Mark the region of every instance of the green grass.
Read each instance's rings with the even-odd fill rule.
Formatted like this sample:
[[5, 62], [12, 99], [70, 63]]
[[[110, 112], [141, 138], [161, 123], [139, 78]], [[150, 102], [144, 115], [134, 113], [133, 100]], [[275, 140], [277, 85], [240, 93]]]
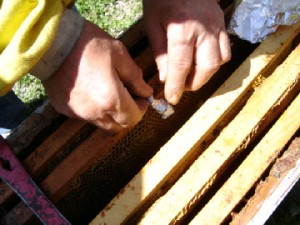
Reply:
[[29, 105], [34, 103], [34, 102], [42, 100], [45, 98], [46, 94], [42, 84], [40, 80], [29, 74], [25, 76], [14, 85], [13, 89], [17, 96], [24, 102]]
[[142, 0], [114, 0], [116, 1], [108, 0], [101, 0], [103, 1], [95, 0], [76, 0], [76, 6], [80, 14], [90, 21], [96, 24], [104, 30], [113, 36], [118, 37], [121, 33], [138, 19], [142, 14]]

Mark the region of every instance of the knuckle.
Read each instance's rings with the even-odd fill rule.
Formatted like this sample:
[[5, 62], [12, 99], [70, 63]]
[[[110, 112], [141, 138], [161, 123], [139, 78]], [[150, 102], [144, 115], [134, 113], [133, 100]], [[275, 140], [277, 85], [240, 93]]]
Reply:
[[121, 127], [127, 129], [131, 128], [132, 127], [138, 123], [141, 119], [143, 117], [138, 116], [132, 117], [133, 116], [128, 116], [124, 118], [123, 118], [118, 122]]
[[113, 112], [117, 110], [117, 106], [118, 104], [117, 99], [111, 96], [110, 96], [106, 98], [105, 99], [102, 105], [102, 110], [105, 112]]
[[123, 121], [120, 123], [121, 127], [125, 128], [126, 129], [130, 128], [131, 127], [135, 124], [133, 121], [132, 121], [127, 120]]
[[203, 62], [199, 64], [198, 65], [202, 67], [202, 69], [208, 73], [210, 72], [214, 72], [220, 68], [221, 64], [222, 64], [220, 59], [218, 58], [214, 58], [216, 59], [212, 59], [205, 62]]
[[170, 58], [169, 61], [170, 65], [174, 66], [177, 69], [188, 72], [190, 69], [192, 65], [192, 62], [189, 60], [182, 58]]
[[187, 30], [182, 26], [179, 26], [181, 27], [170, 29], [171, 30], [167, 33], [167, 37], [168, 41], [172, 43], [172, 48], [181, 48], [186, 46], [190, 46], [193, 43], [197, 36], [194, 32], [195, 31]]
[[209, 64], [209, 66], [207, 68], [208, 70], [213, 72], [219, 69], [221, 65], [220, 63], [212, 63], [214, 64]]
[[116, 48], [120, 51], [122, 52], [126, 51], [126, 49], [122, 42], [119, 40], [115, 39], [114, 41], [113, 39], [113, 44], [115, 47]]
[[103, 112], [113, 112], [117, 110], [118, 109], [119, 101], [119, 94], [117, 90], [113, 88], [106, 88], [106, 90], [102, 90], [101, 97], [100, 97], [95, 101], [98, 106], [99, 110]]
[[76, 108], [78, 109], [74, 110], [72, 114], [74, 115], [72, 117], [78, 118], [83, 120], [90, 121], [92, 117], [91, 113], [87, 110], [86, 110], [83, 108], [80, 109]]

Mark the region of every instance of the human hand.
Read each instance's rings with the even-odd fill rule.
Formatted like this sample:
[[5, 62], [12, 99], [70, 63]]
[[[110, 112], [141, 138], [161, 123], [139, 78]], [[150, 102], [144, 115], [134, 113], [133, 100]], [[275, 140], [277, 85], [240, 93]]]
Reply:
[[231, 56], [230, 42], [225, 30], [224, 19], [223, 13], [216, 0], [143, 0], [144, 4], [144, 11], [145, 25], [159, 71], [160, 80], [165, 82], [165, 98], [172, 104], [177, 104], [184, 90], [193, 91], [197, 90], [209, 80], [222, 64], [230, 60]]
[[51, 103], [57, 111], [69, 117], [78, 118], [82, 119], [106, 130], [113, 132], [118, 132], [122, 129], [135, 125], [142, 117], [148, 106], [146, 98], [152, 95], [153, 89], [142, 79], [142, 72], [130, 57], [126, 49], [119, 41], [115, 40], [110, 36], [93, 24], [86, 21], [79, 39], [68, 57], [64, 63], [49, 80], [43, 82]]

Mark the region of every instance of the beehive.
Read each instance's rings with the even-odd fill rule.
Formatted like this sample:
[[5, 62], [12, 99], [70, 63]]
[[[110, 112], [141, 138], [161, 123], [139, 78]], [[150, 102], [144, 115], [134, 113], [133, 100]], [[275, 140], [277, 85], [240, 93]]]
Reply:
[[[127, 130], [116, 136], [111, 135], [84, 122], [66, 118], [56, 113], [48, 103], [33, 113], [7, 140], [31, 175], [48, 196], [68, 219], [74, 224], [230, 224], [258, 224], [264, 221], [299, 177], [299, 148], [300, 106], [299, 92], [300, 88], [299, 62], [300, 50], [298, 36], [300, 27], [298, 23], [289, 27], [280, 27], [276, 33], [271, 35], [261, 45], [252, 45], [236, 38], [232, 39], [233, 59], [221, 68], [213, 78], [199, 91], [184, 94], [182, 100], [175, 108], [175, 114], [165, 120], [150, 108], [142, 121], [131, 130]], [[154, 88], [157, 97], [162, 97], [163, 87], [158, 80], [156, 68], [141, 20], [136, 24], [121, 38], [139, 66], [143, 69], [145, 78]], [[0, 182], [0, 195], [2, 222], [6, 224], [33, 224], [38, 222], [24, 203], [19, 200], [8, 187]], [[273, 206], [266, 209], [265, 203]], [[295, 144], [288, 148], [293, 139]]]

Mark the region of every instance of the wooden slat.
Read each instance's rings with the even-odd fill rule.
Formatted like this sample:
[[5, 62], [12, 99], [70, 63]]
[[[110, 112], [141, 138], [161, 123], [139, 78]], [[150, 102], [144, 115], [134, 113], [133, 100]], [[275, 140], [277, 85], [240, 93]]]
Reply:
[[[292, 137], [300, 127], [300, 118], [299, 114], [300, 108], [300, 93], [298, 96], [279, 119], [271, 129], [263, 138], [260, 142], [251, 152], [234, 173], [230, 177], [226, 182], [209, 201], [193, 220], [191, 221], [190, 225], [208, 224], [206, 225], [221, 224], [226, 219], [237, 204], [243, 199], [246, 194], [263, 174], [270, 165], [278, 156]], [[267, 217], [260, 217], [260, 223], [253, 223], [256, 224], [261, 224], [267, 219], [269, 215], [263, 215]], [[282, 81], [278, 80], [278, 82], [282, 82], [284, 79]]]
[[300, 89], [300, 64], [297, 64], [300, 53], [300, 46], [298, 46], [286, 60], [263, 84], [260, 88], [258, 88], [248, 101], [244, 108], [239, 113], [221, 133], [219, 137], [206, 149], [187, 171], [166, 194], [157, 201], [148, 211], [142, 220], [140, 224], [155, 224], [159, 222], [165, 224], [176, 223], [182, 219], [186, 214], [199, 200], [208, 189], [214, 181], [216, 177], [234, 156], [243, 151], [255, 136], [258, 135], [265, 121], [276, 116], [276, 108], [285, 104], [290, 100], [289, 94], [299, 93]]
[[[76, 151], [73, 152], [56, 167], [48, 177], [39, 184], [40, 187], [49, 198], [54, 202], [61, 198], [66, 192], [68, 188], [67, 184], [71, 182], [80, 172], [84, 171], [89, 167], [91, 162], [100, 157], [105, 155], [109, 149], [114, 143], [122, 138], [126, 133], [124, 130], [120, 135], [114, 136], [98, 128], [94, 133], [87, 138], [81, 145], [76, 148]], [[5, 215], [4, 220], [7, 224], [11, 224], [11, 222], [18, 224], [25, 224], [29, 222], [32, 216], [32, 212], [23, 202], [19, 202], [14, 208]], [[56, 135], [60, 133], [55, 132]]]
[[[90, 136], [73, 152], [56, 167], [48, 177], [39, 184], [40, 187], [47, 196], [54, 202], [61, 198], [67, 190], [67, 184], [73, 180], [80, 172], [85, 171], [89, 166], [91, 162], [102, 155], [105, 155], [111, 145], [112, 145], [126, 133], [124, 132], [117, 136], [113, 136], [102, 130], [98, 129]], [[4, 217], [5, 221], [9, 221], [10, 218], [15, 218], [19, 224], [24, 224], [29, 221], [32, 215], [30, 210], [25, 209], [24, 204], [25, 203], [21, 202]], [[22, 216], [15, 216], [22, 212]]]
[[24, 166], [31, 175], [33, 177], [39, 176], [46, 167], [50, 165], [52, 161], [63, 149], [68, 147], [73, 141], [75, 141], [78, 136], [81, 132], [87, 125], [85, 122], [74, 119], [69, 119], [64, 123], [52, 134], [39, 146], [36, 149], [32, 154], [23, 161]]
[[60, 164], [54, 170], [45, 180], [41, 182], [40, 186], [44, 191], [46, 195], [51, 196], [51, 198], [55, 203], [64, 194], [68, 184], [77, 176], [88, 169], [93, 161], [100, 158], [105, 156], [112, 145], [122, 138], [128, 132], [124, 131], [117, 135], [112, 135], [100, 129], [98, 129], [89, 137], [73, 152]]
[[186, 214], [199, 200], [208, 189], [222, 170], [231, 160], [235, 156], [240, 152], [244, 150], [254, 137], [258, 135], [265, 121], [276, 116], [276, 108], [285, 104], [290, 100], [289, 94], [299, 93], [300, 89], [300, 64], [297, 64], [300, 52], [300, 46], [298, 46], [281, 66], [277, 68], [275, 72], [266, 80], [260, 88], [258, 88], [248, 101], [244, 108], [240, 112], [221, 133], [219, 137], [206, 149], [187, 171], [166, 194], [157, 201], [148, 211], [142, 220], [140, 224], [155, 224], [159, 222], [165, 224], [176, 223], [182, 219]]
[[[300, 136], [299, 138], [294, 139], [292, 143], [280, 158], [276, 162], [270, 171], [269, 176], [262, 182], [257, 186], [254, 196], [249, 200], [247, 204], [243, 209], [243, 210], [234, 216], [233, 221], [229, 224], [235, 225], [254, 224], [252, 225], [263, 224], [284, 198], [300, 177], [300, 148]], [[298, 113], [299, 111], [299, 106], [298, 108]], [[272, 139], [271, 143], [274, 141]], [[298, 119], [299, 117], [299, 113], [298, 114]]]
[[[231, 76], [204, 104], [171, 139], [152, 159], [111, 202], [90, 224], [121, 224], [125, 221], [148, 201], [155, 193], [159, 192], [164, 182], [171, 178], [173, 172], [183, 165], [179, 162], [184, 162], [200, 145], [204, 141], [206, 137], [222, 120], [225, 114], [230, 111], [239, 100], [245, 95], [248, 90], [252, 88], [252, 84], [258, 76], [268, 70], [270, 67], [291, 44], [293, 40], [298, 33], [300, 28], [299, 23], [291, 27], [285, 27], [278, 30], [275, 34], [268, 37]], [[151, 224], [167, 224], [167, 222], [157, 221]], [[151, 218], [161, 218], [158, 214]], [[164, 213], [170, 215], [169, 211]], [[164, 205], [169, 203], [160, 203]], [[168, 207], [161, 206], [166, 209]]]
[[55, 111], [48, 101], [45, 101], [43, 105], [39, 107], [19, 125], [13, 133], [9, 135], [6, 139], [10, 146], [13, 150], [16, 155], [22, 154], [24, 150], [29, 147], [31, 143], [35, 141], [36, 138], [54, 123], [60, 119], [61, 115]]
[[[72, 119], [69, 119], [64, 123], [52, 134], [31, 154], [23, 161], [23, 165], [28, 172], [33, 178], [37, 178], [41, 174], [42, 170], [51, 164], [57, 155], [61, 153], [70, 143], [74, 141], [86, 124], [84, 122]], [[0, 185], [0, 189], [2, 193], [0, 196], [0, 204], [4, 205], [7, 200], [13, 196], [13, 192], [6, 184], [2, 183]]]

